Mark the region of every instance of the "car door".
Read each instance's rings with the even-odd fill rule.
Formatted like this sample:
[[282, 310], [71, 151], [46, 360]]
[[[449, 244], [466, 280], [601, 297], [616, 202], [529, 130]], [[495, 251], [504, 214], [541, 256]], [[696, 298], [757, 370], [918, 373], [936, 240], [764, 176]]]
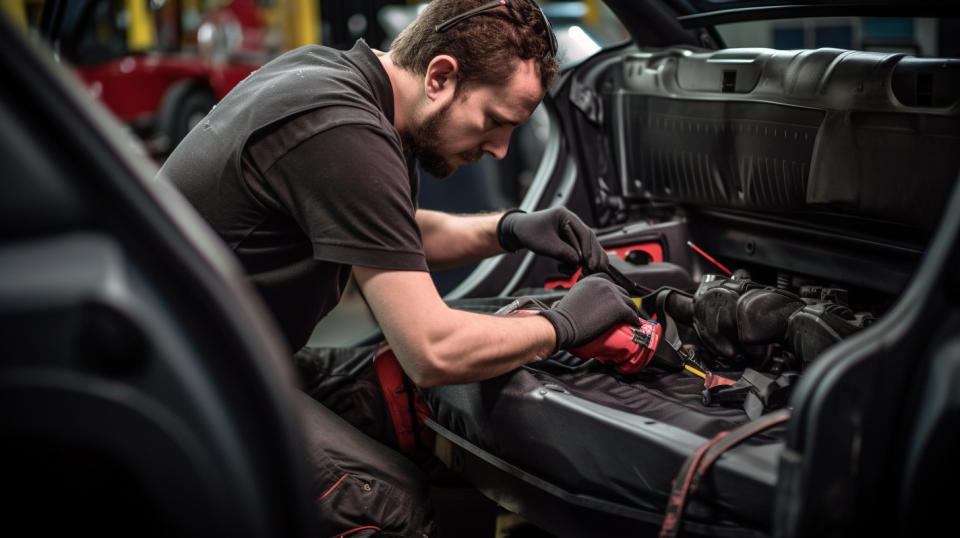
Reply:
[[262, 536], [309, 536], [314, 526], [309, 496], [308, 469], [292, 397], [294, 376], [276, 328], [226, 249], [178, 194], [152, 179], [155, 168], [102, 107], [94, 103], [43, 46], [32, 42], [4, 16], [0, 16], [0, 68], [6, 73], [0, 91], [0, 295], [0, 457], [6, 527], [36, 534]]

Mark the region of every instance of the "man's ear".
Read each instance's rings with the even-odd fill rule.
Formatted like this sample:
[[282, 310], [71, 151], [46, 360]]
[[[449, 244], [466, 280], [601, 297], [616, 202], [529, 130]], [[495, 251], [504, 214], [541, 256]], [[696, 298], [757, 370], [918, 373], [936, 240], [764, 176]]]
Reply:
[[455, 93], [458, 79], [458, 64], [455, 57], [448, 55], [438, 55], [432, 59], [428, 66], [424, 80], [426, 97], [432, 101], [442, 101], [452, 98]]

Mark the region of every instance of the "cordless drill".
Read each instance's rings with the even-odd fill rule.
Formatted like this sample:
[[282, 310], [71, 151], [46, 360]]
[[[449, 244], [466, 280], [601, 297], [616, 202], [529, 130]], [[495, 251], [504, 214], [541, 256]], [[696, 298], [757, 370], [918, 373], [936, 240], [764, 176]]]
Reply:
[[661, 343], [662, 325], [655, 321], [639, 318], [640, 326], [624, 324], [613, 327], [596, 339], [585, 345], [569, 350], [572, 354], [585, 359], [593, 358], [607, 365], [611, 365], [619, 372], [625, 374], [635, 374], [650, 364], [672, 370], [682, 368], [682, 363], [677, 362], [673, 355], [668, 353], [657, 353]]
[[[650, 364], [669, 369], [681, 369], [683, 364], [674, 359], [674, 354], [664, 353], [657, 353], [662, 333], [662, 326], [655, 321], [638, 318], [640, 326], [625, 324], [616, 325], [594, 340], [584, 345], [568, 350], [571, 354], [586, 360], [595, 359], [604, 364], [611, 365], [619, 372], [625, 374], [635, 374]], [[535, 315], [539, 310], [521, 308], [510, 311], [507, 315]]]

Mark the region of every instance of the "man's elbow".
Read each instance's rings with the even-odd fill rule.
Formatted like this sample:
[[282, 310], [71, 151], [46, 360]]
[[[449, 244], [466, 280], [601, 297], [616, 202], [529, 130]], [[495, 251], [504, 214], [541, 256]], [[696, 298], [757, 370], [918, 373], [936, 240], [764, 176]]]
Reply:
[[411, 380], [416, 386], [426, 388], [449, 384], [452, 384], [451, 378], [447, 372], [439, 368], [418, 366], [420, 367], [412, 368], [406, 373]]
[[449, 362], [428, 354], [420, 354], [407, 358], [409, 359], [400, 361], [406, 374], [415, 385], [419, 387], [430, 387], [458, 383], [458, 377], [451, 367]]
[[426, 388], [439, 386], [451, 383], [449, 383], [444, 381], [443, 375], [430, 374], [419, 372], [415, 372], [408, 375], [413, 383], [418, 387]]

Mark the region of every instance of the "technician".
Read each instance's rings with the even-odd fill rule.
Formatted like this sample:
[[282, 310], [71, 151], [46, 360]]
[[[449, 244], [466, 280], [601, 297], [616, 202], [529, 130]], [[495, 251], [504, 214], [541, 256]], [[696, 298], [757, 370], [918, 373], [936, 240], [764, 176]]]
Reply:
[[[559, 208], [529, 213], [517, 211], [473, 216], [456, 216], [417, 208], [417, 162], [436, 177], [448, 177], [459, 165], [477, 161], [484, 155], [503, 159], [513, 130], [528, 119], [557, 75], [556, 39], [541, 9], [531, 0], [434, 0], [394, 41], [388, 53], [373, 50], [361, 40], [347, 52], [315, 45], [299, 48], [272, 60], [233, 89], [188, 135], [165, 162], [160, 175], [175, 184], [233, 250], [277, 320], [292, 350], [304, 346], [317, 322], [336, 305], [351, 273], [406, 374], [419, 386], [473, 382], [496, 376], [559, 350], [587, 343], [616, 323], [637, 323], [637, 309], [625, 291], [598, 275], [583, 279], [552, 309], [538, 316], [506, 318], [451, 309], [440, 297], [427, 270], [455, 266], [523, 248], [597, 273], [608, 261], [592, 230], [571, 212]], [[415, 494], [404, 498], [404, 485], [393, 484], [382, 453], [367, 458], [372, 470], [340, 473], [342, 469], [363, 468], [361, 454], [329, 454], [344, 450], [324, 431], [311, 449], [318, 468], [318, 497], [341, 492], [343, 477], [370, 476], [384, 488], [381, 501], [358, 481], [339, 506], [321, 507], [322, 518], [340, 522], [336, 532], [351, 524], [393, 529], [400, 534], [430, 531], [428, 510], [421, 513]]]

